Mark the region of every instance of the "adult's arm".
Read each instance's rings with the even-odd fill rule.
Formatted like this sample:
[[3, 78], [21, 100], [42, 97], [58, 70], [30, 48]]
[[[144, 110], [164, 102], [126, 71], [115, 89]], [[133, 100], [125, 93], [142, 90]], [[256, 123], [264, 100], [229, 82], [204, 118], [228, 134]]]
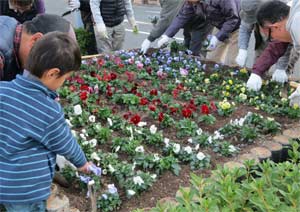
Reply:
[[249, 45], [250, 37], [251, 39], [251, 34], [254, 28], [254, 26], [253, 24], [249, 24], [243, 21], [241, 21], [240, 27], [239, 31], [238, 44], [239, 49], [242, 49], [247, 50]]
[[277, 69], [286, 70], [289, 62], [291, 51], [293, 47], [294, 46], [290, 44], [290, 46], [289, 44], [283, 56], [279, 58], [276, 64], [276, 67]]
[[192, 4], [185, 2], [184, 4], [177, 15], [173, 20], [171, 24], [168, 28], [164, 34], [168, 36], [169, 37], [173, 37], [180, 29], [184, 27], [184, 25], [190, 21], [195, 15], [195, 12]]
[[100, 6], [101, 0], [90, 0], [90, 7], [92, 12], [93, 18], [96, 24], [102, 24], [104, 23], [103, 19], [101, 15]]
[[152, 42], [161, 36], [166, 30], [172, 21], [173, 19], [177, 14], [182, 4], [182, 0], [171, 0], [169, 1], [164, 1], [162, 5], [161, 6], [160, 16], [158, 21], [157, 23], [151, 31], [149, 37], [148, 35], [148, 40]]
[[224, 41], [228, 38], [230, 34], [239, 28], [240, 22], [239, 11], [240, 13], [240, 7], [237, 2], [238, 1], [232, 0], [221, 0], [220, 3], [219, 7], [221, 7], [221, 14], [219, 15], [223, 15], [225, 17], [225, 21], [222, 26], [221, 28], [216, 35], [216, 36], [220, 41]]
[[126, 13], [126, 17], [127, 15], [128, 20], [134, 18], [134, 13], [132, 5], [131, 0], [124, 0], [125, 7]]
[[37, 10], [38, 14], [44, 14], [45, 12], [45, 4], [44, 0], [37, 0], [36, 2]]
[[268, 45], [260, 56], [255, 62], [252, 72], [260, 76], [264, 76], [262, 75], [274, 64], [278, 61], [278, 59], [284, 55], [289, 45], [289, 43], [282, 42], [276, 41], [271, 41], [273, 42], [269, 42]]

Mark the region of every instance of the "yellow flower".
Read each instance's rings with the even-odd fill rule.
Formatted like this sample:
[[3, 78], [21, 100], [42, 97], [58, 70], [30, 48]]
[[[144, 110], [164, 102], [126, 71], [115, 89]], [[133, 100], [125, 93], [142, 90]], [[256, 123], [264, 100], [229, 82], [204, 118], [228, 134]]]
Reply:
[[225, 92], [225, 96], [228, 97], [230, 96], [230, 93], [229, 92]]
[[244, 102], [247, 98], [247, 95], [243, 93], [242, 92], [239, 96], [241, 100], [242, 99]]
[[293, 104], [293, 109], [295, 109], [295, 110], [299, 108], [299, 105], [296, 103]]
[[230, 80], [227, 82], [231, 85], [233, 85], [233, 81], [231, 80]]
[[241, 70], [240, 68], [240, 72], [245, 74], [249, 73], [248, 72], [246, 68], [242, 68]]
[[204, 80], [205, 84], [209, 84], [210, 83], [210, 79], [207, 78]]
[[287, 102], [287, 98], [283, 98], [280, 100], [284, 103]]
[[242, 87], [241, 90], [242, 93], [245, 93], [246, 92], [246, 88], [244, 87]]
[[231, 108], [231, 104], [225, 100], [224, 101], [219, 103], [220, 106], [222, 110], [227, 110]]
[[225, 88], [227, 89], [225, 90], [230, 90], [230, 86], [228, 85], [227, 84]]

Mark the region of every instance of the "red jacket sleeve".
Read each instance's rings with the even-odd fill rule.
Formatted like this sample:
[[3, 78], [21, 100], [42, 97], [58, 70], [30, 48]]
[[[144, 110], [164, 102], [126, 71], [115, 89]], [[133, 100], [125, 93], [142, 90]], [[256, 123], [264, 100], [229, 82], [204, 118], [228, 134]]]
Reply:
[[289, 43], [276, 41], [271, 41], [273, 42], [269, 42], [268, 46], [266, 48], [256, 61], [253, 67], [252, 73], [254, 73], [260, 76], [263, 76], [266, 71], [274, 64], [278, 61], [278, 59], [284, 55], [288, 47]]

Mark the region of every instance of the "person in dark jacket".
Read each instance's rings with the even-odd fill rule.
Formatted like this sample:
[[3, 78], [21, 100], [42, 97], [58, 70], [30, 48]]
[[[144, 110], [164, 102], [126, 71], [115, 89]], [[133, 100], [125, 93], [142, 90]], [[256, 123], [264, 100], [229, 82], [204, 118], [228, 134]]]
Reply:
[[0, 15], [2, 15], [9, 16], [14, 18], [20, 23], [22, 23], [26, 21], [31, 20], [36, 16], [39, 14], [43, 14], [45, 13], [45, 9], [44, 0], [1, 0], [0, 3]]
[[79, 9], [81, 14], [82, 21], [84, 25], [84, 29], [88, 32], [90, 33], [90, 34], [89, 38], [91, 43], [90, 44], [87, 50], [88, 54], [97, 54], [97, 48], [95, 34], [93, 26], [93, 20], [89, 2], [91, 1], [87, 0], [68, 0], [68, 4], [69, 8], [68, 9], [74, 10]]
[[9, 81], [15, 79], [17, 74], [21, 74], [26, 63], [28, 55], [31, 49], [34, 45], [36, 41], [40, 39], [43, 35], [53, 31], [58, 31], [66, 33], [76, 41], [76, 37], [74, 31], [70, 23], [61, 17], [56, 15], [42, 14], [32, 19], [31, 21], [27, 21], [23, 24], [18, 23], [15, 19], [7, 16], [0, 16], [0, 27], [1, 31], [0, 42], [0, 80], [5, 81]]
[[206, 57], [220, 63], [226, 49], [229, 49], [225, 58], [225, 64], [230, 65], [234, 65], [236, 64], [234, 60], [238, 50], [237, 43], [238, 34], [238, 30], [240, 23], [240, 18], [239, 14], [240, 10], [240, 0], [186, 0], [181, 10], [165, 33], [162, 37], [158, 44], [160, 46], [167, 42], [170, 37], [168, 36], [174, 36], [179, 29], [183, 27], [187, 23], [194, 17], [197, 16], [202, 17], [202, 22], [198, 24], [202, 24], [205, 22], [214, 26], [219, 30], [215, 35], [211, 36], [207, 50], [211, 51]]

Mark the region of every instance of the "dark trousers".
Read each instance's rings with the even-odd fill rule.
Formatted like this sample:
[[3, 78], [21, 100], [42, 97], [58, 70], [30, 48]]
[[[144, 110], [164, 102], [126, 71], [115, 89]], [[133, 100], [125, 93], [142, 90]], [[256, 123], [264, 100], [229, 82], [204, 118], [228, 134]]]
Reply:
[[97, 54], [97, 48], [95, 36], [93, 25], [92, 16], [91, 12], [83, 11], [81, 9], [81, 15], [84, 26], [84, 29], [89, 32], [90, 32], [90, 40], [91, 42], [87, 51], [89, 55]]

